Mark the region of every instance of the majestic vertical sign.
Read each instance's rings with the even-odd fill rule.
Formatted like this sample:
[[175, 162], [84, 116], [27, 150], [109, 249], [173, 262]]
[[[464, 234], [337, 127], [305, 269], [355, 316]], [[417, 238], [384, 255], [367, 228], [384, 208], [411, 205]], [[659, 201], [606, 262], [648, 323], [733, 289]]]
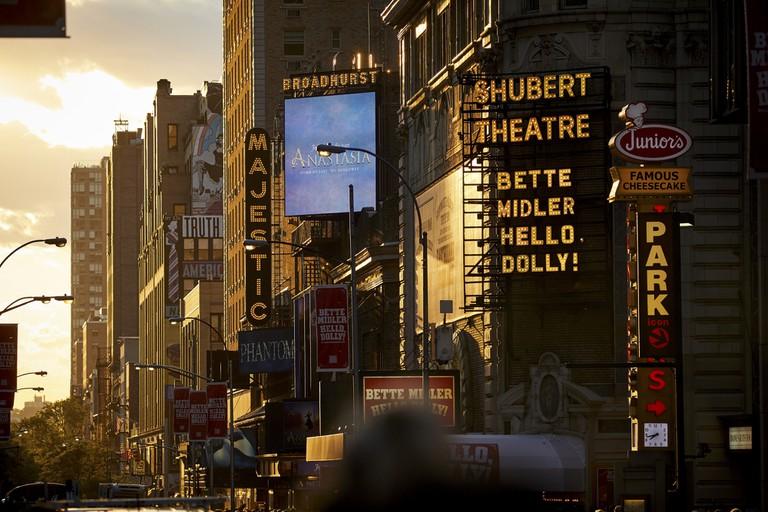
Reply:
[[[245, 166], [246, 170], [245, 185], [245, 229], [248, 239], [268, 240], [270, 236], [271, 216], [271, 195], [272, 165], [269, 133], [262, 129], [256, 128], [248, 131], [245, 140]], [[265, 243], [265, 247], [258, 247], [246, 253], [245, 272], [246, 317], [253, 326], [262, 327], [268, 324], [272, 311], [271, 284], [271, 246]]]
[[208, 400], [206, 391], [191, 390], [189, 394], [190, 409], [189, 420], [189, 437], [190, 441], [205, 441], [208, 436]]
[[[18, 324], [0, 324], [0, 391], [14, 391], [17, 386], [17, 366]], [[9, 407], [12, 408], [13, 404], [12, 402]]]
[[346, 285], [317, 286], [314, 291], [315, 295], [313, 320], [316, 326], [317, 340], [317, 368], [318, 372], [329, 371], [345, 371], [349, 369], [349, 323], [347, 289]]
[[681, 339], [679, 245], [677, 235], [676, 216], [672, 213], [637, 213], [637, 258], [638, 328], [639, 356], [643, 358], [679, 358], [681, 351]]
[[748, 114], [749, 140], [748, 167], [755, 172], [764, 176], [768, 171], [768, 154], [765, 150], [764, 143], [768, 138], [768, 6], [764, 0], [745, 0], [747, 57], [746, 55], [748, 79]]
[[208, 406], [207, 415], [208, 437], [210, 439], [227, 437], [228, 433], [227, 420], [227, 383], [208, 383], [207, 388], [207, 394]]
[[173, 433], [176, 434], [189, 433], [190, 402], [189, 398], [190, 388], [186, 387], [176, 387], [173, 391], [173, 408], [174, 412], [173, 419]]

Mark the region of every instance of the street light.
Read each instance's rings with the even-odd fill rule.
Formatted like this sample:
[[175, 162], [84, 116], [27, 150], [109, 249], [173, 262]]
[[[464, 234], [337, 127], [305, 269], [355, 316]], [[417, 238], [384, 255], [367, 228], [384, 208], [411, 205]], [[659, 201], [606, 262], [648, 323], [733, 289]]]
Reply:
[[13, 310], [29, 304], [33, 302], [39, 302], [46, 304], [53, 300], [68, 303], [73, 302], [74, 298], [68, 294], [63, 295], [53, 296], [47, 296], [43, 295], [39, 296], [27, 296], [18, 298], [7, 305], [0, 313], [0, 315], [4, 314]]
[[[230, 464], [230, 503], [232, 511], [234, 512], [235, 506], [234, 469], [234, 387], [233, 376], [232, 359], [228, 357], [227, 360], [229, 393], [229, 434], [230, 456], [229, 460]], [[224, 347], [224, 349], [228, 351], [227, 345], [220, 331], [207, 321], [197, 317], [173, 317], [168, 320], [175, 325], [180, 323], [184, 320], [195, 320], [208, 326], [217, 334], [221, 343]], [[210, 471], [213, 472], [213, 467]]]
[[0, 267], [15, 253], [22, 248], [28, 245], [41, 242], [50, 245], [54, 245], [57, 247], [63, 247], [67, 244], [67, 239], [62, 237], [54, 237], [56, 238], [38, 239], [29, 241], [19, 246], [9, 253], [0, 263]]
[[47, 371], [41, 370], [42, 371], [27, 372], [17, 375], [17, 378], [22, 376], [31, 375], [45, 376], [49, 373]]
[[[423, 229], [421, 213], [415, 193], [407, 181], [393, 165], [373, 152], [364, 148], [339, 146], [328, 143], [329, 144], [318, 144], [316, 148], [318, 155], [327, 157], [333, 154], [339, 154], [349, 151], [356, 151], [368, 154], [381, 163], [396, 176], [409, 193], [416, 211], [422, 249], [422, 305], [423, 309], [422, 376], [423, 384], [422, 388], [424, 405], [427, 412], [430, 413], [429, 382], [429, 367], [430, 353], [429, 346], [428, 297], [428, 259], [427, 232]], [[351, 233], [350, 235], [350, 248], [351, 246]], [[354, 270], [354, 261], [352, 266]]]
[[12, 391], [15, 392], [26, 390], [32, 390], [37, 392], [41, 392], [45, 390], [44, 389], [43, 387], [23, 387], [21, 388], [16, 388], [16, 389]]

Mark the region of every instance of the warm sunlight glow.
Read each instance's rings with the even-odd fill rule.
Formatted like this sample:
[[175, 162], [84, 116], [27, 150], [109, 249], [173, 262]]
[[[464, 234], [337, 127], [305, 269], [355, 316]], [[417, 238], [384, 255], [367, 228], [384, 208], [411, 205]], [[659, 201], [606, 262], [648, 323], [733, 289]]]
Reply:
[[67, 72], [62, 75], [46, 75], [40, 78], [39, 85], [44, 93], [53, 94], [58, 100], [59, 106], [52, 108], [18, 97], [8, 96], [0, 92], [0, 124], [19, 122], [32, 134], [53, 146], [62, 146], [81, 149], [109, 146], [114, 128], [113, 121], [120, 116], [128, 120], [131, 126], [141, 126], [146, 115], [151, 109], [154, 87], [132, 88], [117, 78], [101, 70]]

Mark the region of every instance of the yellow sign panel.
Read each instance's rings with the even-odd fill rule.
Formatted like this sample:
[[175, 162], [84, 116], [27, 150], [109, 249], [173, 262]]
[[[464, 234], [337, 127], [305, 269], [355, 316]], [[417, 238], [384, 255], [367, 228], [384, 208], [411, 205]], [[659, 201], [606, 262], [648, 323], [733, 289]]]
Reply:
[[610, 201], [628, 201], [646, 198], [664, 198], [687, 199], [692, 197], [693, 192], [690, 180], [691, 168], [687, 167], [612, 167], [610, 171], [613, 183], [608, 199]]

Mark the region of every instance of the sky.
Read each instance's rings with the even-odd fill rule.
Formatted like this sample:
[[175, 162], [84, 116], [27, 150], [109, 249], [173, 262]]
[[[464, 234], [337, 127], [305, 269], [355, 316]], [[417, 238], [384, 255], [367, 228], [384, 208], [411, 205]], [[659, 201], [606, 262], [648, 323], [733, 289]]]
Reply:
[[[157, 79], [170, 79], [174, 94], [189, 94], [201, 88], [204, 81], [222, 80], [222, 0], [67, 0], [67, 39], [0, 39], [0, 177], [0, 260], [18, 246], [30, 240], [59, 236], [70, 238], [69, 178], [73, 164], [97, 164], [110, 150], [115, 118], [128, 119], [130, 129], [141, 127], [147, 112], [151, 111]], [[48, 304], [34, 303], [3, 315], [1, 323], [19, 323], [18, 373], [47, 370], [47, 377], [31, 375], [19, 378], [18, 387], [44, 386], [45, 400], [54, 401], [69, 397], [70, 369], [70, 306], [56, 301]], [[21, 296], [70, 294], [71, 286], [69, 245], [63, 248], [33, 243], [13, 255], [0, 269], [0, 309]], [[33, 401], [34, 391], [18, 391], [14, 407], [21, 408], [25, 401]]]

